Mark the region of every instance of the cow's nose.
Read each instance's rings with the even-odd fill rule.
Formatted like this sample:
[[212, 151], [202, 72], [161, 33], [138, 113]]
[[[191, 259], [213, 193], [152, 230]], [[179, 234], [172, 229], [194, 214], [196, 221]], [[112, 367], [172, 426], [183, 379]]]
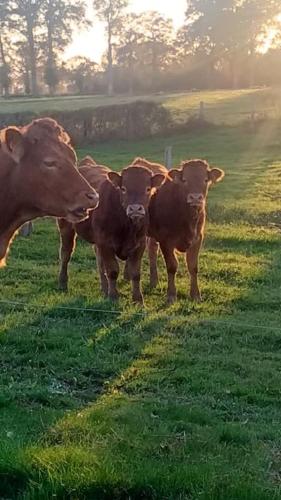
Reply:
[[145, 210], [143, 205], [135, 204], [130, 204], [132, 205], [128, 205], [126, 212], [128, 217], [144, 217], [145, 215]]
[[200, 205], [204, 204], [205, 200], [204, 195], [201, 193], [190, 193], [189, 195], [188, 193], [187, 201], [189, 204]]

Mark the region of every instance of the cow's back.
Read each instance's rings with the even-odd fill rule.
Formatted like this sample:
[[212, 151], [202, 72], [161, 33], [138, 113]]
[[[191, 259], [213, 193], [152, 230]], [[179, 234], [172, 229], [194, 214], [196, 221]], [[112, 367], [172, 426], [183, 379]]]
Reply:
[[108, 174], [111, 170], [107, 167], [103, 165], [85, 164], [78, 167], [79, 171], [82, 176], [88, 181], [88, 183], [98, 191], [99, 191], [100, 188], [104, 181], [108, 179]]

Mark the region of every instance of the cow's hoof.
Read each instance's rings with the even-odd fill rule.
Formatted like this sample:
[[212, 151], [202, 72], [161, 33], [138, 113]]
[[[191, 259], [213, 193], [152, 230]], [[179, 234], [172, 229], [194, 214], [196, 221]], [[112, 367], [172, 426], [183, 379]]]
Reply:
[[171, 295], [167, 296], [167, 303], [169, 306], [174, 304], [175, 303], [177, 299], [176, 295]]
[[133, 303], [136, 305], [140, 306], [144, 306], [144, 300], [142, 295], [137, 295], [139, 296], [133, 296]]
[[202, 298], [200, 293], [195, 293], [197, 294], [191, 294], [190, 297], [191, 301], [195, 302], [193, 303], [198, 303], [198, 304], [203, 302]]
[[58, 289], [59, 287], [59, 291], [66, 293], [68, 292], [68, 284], [64, 282], [59, 282]]

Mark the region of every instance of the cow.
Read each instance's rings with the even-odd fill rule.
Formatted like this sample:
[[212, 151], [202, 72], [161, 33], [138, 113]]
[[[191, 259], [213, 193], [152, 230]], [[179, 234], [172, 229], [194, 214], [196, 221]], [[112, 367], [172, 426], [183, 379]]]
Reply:
[[147, 168], [152, 171], [153, 174], [163, 174], [164, 176], [168, 175], [168, 169], [163, 165], [159, 163], [155, 163], [150, 161], [145, 158], [140, 157], [136, 157], [132, 162], [132, 166], [142, 166]]
[[[206, 205], [208, 190], [210, 186], [222, 180], [225, 172], [217, 168], [211, 168], [207, 162], [199, 159], [195, 160], [184, 161], [179, 169], [169, 170], [169, 176], [164, 183], [151, 199], [149, 210], [149, 217], [150, 221], [148, 235], [159, 243], [166, 265], [168, 278], [167, 297], [168, 304], [174, 303], [177, 295], [175, 281], [178, 265], [175, 250], [186, 254], [186, 260], [191, 279], [190, 290], [190, 298], [195, 301], [201, 301], [201, 296], [198, 284], [198, 264], [199, 254], [203, 240], [206, 216]], [[156, 266], [157, 258], [155, 254], [155, 248], [150, 249], [151, 267]], [[157, 276], [157, 269], [152, 272]]]
[[[147, 247], [149, 256], [150, 274], [150, 287], [153, 288], [157, 287], [158, 280], [157, 259], [159, 251], [159, 245], [157, 241], [152, 238], [147, 238]], [[137, 166], [142, 166], [146, 167], [151, 170], [153, 174], [161, 174], [167, 177], [169, 172], [167, 168], [163, 165], [159, 163], [152, 162], [142, 157], [136, 157], [132, 163], [132, 165]], [[124, 271], [124, 278], [126, 281], [130, 280], [127, 262]]]
[[0, 131], [0, 209], [1, 213], [0, 224], [0, 266], [4, 266], [11, 242], [18, 228], [26, 222], [43, 216], [63, 217], [72, 222], [77, 222], [86, 218], [90, 209], [95, 209], [98, 203], [98, 194], [77, 171], [75, 152], [71, 146], [69, 137], [62, 127], [54, 120], [47, 118], [40, 118], [21, 128], [13, 127], [8, 127]]
[[[60, 260], [61, 264], [59, 278], [59, 288], [63, 291], [68, 291], [68, 265], [75, 248], [77, 235], [78, 236], [89, 243], [94, 245], [94, 235], [92, 227], [92, 212], [88, 219], [76, 224], [62, 218], [56, 220], [60, 234], [61, 245], [60, 246]], [[108, 174], [111, 170], [107, 167], [103, 165], [99, 165], [89, 156], [87, 156], [79, 162], [78, 171], [98, 193], [104, 181], [108, 179]]]
[[[134, 302], [143, 304], [143, 297], [140, 286], [141, 261], [146, 245], [146, 237], [148, 226], [148, 208], [150, 199], [154, 189], [160, 186], [164, 179], [162, 174], [153, 175], [146, 167], [138, 166], [130, 166], [123, 169], [121, 173], [111, 171], [107, 172], [107, 178], [101, 184], [98, 190], [100, 198], [98, 208], [91, 214], [89, 219], [83, 223], [84, 230], [82, 235], [78, 224], [75, 229], [83, 238], [96, 246], [97, 260], [100, 276], [102, 290], [105, 296], [112, 300], [117, 300], [119, 296], [117, 288], [117, 281], [119, 273], [119, 266], [118, 259], [128, 262], [130, 277], [132, 284], [132, 297]], [[67, 278], [66, 268], [62, 258], [62, 269], [60, 275], [60, 285], [66, 289]], [[62, 237], [62, 257], [66, 254], [64, 240]], [[69, 245], [68, 255], [72, 253]]]

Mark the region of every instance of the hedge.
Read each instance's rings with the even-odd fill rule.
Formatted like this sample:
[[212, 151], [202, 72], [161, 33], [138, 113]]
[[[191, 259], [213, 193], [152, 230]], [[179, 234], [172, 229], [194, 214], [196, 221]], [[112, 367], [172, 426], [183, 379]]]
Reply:
[[155, 135], [162, 135], [173, 129], [174, 125], [170, 112], [161, 105], [154, 102], [146, 101], [136, 101], [134, 103], [83, 109], [72, 111], [51, 111], [38, 114], [30, 112], [4, 114], [0, 114], [0, 129], [10, 125], [21, 126], [28, 123], [33, 119], [47, 115], [57, 120], [68, 131], [75, 145], [92, 144], [113, 139], [120, 139], [131, 140], [140, 139]]

